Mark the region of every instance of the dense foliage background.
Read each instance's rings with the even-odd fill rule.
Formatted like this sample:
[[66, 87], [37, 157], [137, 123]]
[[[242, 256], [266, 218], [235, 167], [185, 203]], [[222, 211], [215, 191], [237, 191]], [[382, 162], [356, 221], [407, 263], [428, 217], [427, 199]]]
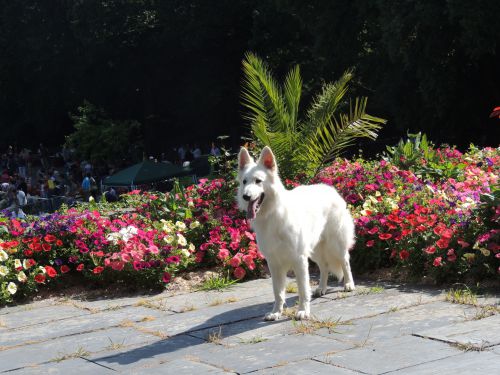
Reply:
[[407, 1], [371, 0], [336, 1], [268, 0], [50, 0], [2, 0], [0, 8], [0, 147], [20, 140], [27, 146], [40, 140], [51, 146], [60, 145], [72, 130], [72, 117], [85, 100], [102, 109], [115, 121], [138, 121], [145, 147], [154, 152], [164, 151], [167, 145], [212, 139], [219, 134], [231, 134], [234, 142], [245, 132], [240, 107], [241, 61], [245, 51], [250, 50], [262, 56], [279, 75], [300, 63], [304, 84], [304, 102], [326, 82], [334, 81], [350, 67], [356, 72], [353, 85], [356, 95], [370, 96], [369, 112], [389, 120], [377, 142], [370, 145], [375, 151], [394, 143], [408, 131], [423, 131], [436, 141], [466, 146], [471, 142], [484, 146], [500, 135], [498, 120], [487, 118], [492, 108], [500, 102], [500, 27], [497, 2], [490, 0]]

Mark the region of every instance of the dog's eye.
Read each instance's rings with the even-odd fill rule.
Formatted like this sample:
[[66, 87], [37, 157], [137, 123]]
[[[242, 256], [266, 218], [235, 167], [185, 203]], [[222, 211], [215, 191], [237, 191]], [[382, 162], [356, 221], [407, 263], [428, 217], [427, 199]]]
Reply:
[[262, 181], [263, 180], [257, 179], [255, 180], [256, 184], [260, 184]]
[[247, 182], [247, 180], [245, 179], [241, 182], [245, 185]]

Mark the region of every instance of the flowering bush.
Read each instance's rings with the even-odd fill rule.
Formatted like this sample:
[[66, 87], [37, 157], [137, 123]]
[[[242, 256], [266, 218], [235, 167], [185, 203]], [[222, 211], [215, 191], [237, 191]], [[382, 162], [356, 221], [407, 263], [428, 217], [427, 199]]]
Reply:
[[0, 242], [0, 282], [1, 287], [0, 302], [10, 302], [14, 298], [29, 295], [36, 291], [40, 285], [52, 283], [67, 273], [79, 273], [92, 280], [104, 282], [118, 279], [125, 280], [139, 286], [151, 287], [170, 280], [171, 275], [194, 264], [194, 245], [187, 240], [197, 221], [190, 221], [189, 226], [183, 221], [151, 221], [145, 216], [134, 213], [123, 213], [115, 216], [102, 214], [97, 210], [90, 211], [86, 210], [71, 209], [30, 221], [22, 222], [15, 219], [1, 221], [2, 235]]
[[[466, 274], [476, 277], [485, 277], [500, 272], [500, 248], [498, 243], [500, 232], [498, 228], [500, 207], [498, 201], [489, 204], [485, 212], [485, 197], [495, 192], [498, 182], [500, 159], [499, 150], [488, 148], [481, 150], [471, 148], [470, 152], [463, 154], [454, 149], [444, 148], [435, 151], [445, 162], [453, 165], [461, 165], [455, 178], [444, 178], [432, 180], [407, 170], [402, 170], [385, 161], [365, 161], [361, 159], [353, 161], [338, 160], [319, 174], [315, 181], [334, 185], [345, 198], [352, 208], [355, 217], [357, 232], [357, 242], [353, 253], [354, 269], [363, 270], [392, 265], [405, 267], [415, 275], [429, 275], [439, 280], [447, 278], [459, 278]], [[422, 165], [426, 160], [419, 160]]]

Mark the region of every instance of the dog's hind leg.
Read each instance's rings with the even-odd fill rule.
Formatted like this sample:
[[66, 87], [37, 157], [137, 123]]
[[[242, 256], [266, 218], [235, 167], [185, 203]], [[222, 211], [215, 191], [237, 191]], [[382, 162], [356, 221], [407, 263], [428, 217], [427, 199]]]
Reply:
[[349, 259], [349, 254], [347, 251], [341, 264], [344, 275], [344, 287], [345, 291], [353, 291], [355, 290], [355, 286], [353, 278], [351, 271]]
[[285, 302], [285, 294], [286, 274], [287, 270], [280, 265], [274, 265], [268, 261], [268, 264], [271, 275], [275, 300], [274, 306], [271, 312], [265, 315], [264, 319], [268, 321], [273, 321], [278, 320], [281, 316], [283, 310], [283, 306]]
[[313, 295], [316, 297], [319, 297], [326, 294], [329, 274], [329, 270], [328, 265], [325, 261], [321, 260], [319, 260], [316, 262], [319, 268], [320, 272], [320, 279], [319, 284], [315, 291]]
[[301, 256], [296, 262], [294, 266], [295, 275], [297, 280], [299, 296], [299, 305], [298, 310], [295, 315], [295, 318], [299, 320], [304, 319], [308, 319], [310, 316], [310, 307], [311, 293], [309, 279], [309, 268], [308, 258], [305, 256]]

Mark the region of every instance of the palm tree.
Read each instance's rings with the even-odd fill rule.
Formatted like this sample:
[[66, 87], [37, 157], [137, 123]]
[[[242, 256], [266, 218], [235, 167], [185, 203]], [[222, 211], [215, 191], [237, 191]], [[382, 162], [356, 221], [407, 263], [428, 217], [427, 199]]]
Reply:
[[345, 102], [344, 97], [348, 90], [348, 85], [353, 76], [352, 71], [347, 71], [336, 82], [323, 85], [321, 93], [315, 96], [304, 117], [299, 120], [299, 109], [302, 87], [302, 81], [298, 65], [293, 67], [286, 76], [282, 87], [276, 82], [265, 63], [253, 53], [246, 53], [243, 63], [244, 78], [242, 92], [242, 103], [248, 110], [244, 117], [250, 122], [252, 134], [260, 144], [270, 146], [278, 160], [282, 177], [291, 178], [300, 173], [305, 173], [312, 177], [326, 164], [336, 158], [348, 147], [354, 144], [358, 138], [376, 139], [378, 131], [387, 121], [365, 113], [367, 98], [356, 98], [353, 103], [349, 100], [349, 113], [338, 113], [339, 106]]

